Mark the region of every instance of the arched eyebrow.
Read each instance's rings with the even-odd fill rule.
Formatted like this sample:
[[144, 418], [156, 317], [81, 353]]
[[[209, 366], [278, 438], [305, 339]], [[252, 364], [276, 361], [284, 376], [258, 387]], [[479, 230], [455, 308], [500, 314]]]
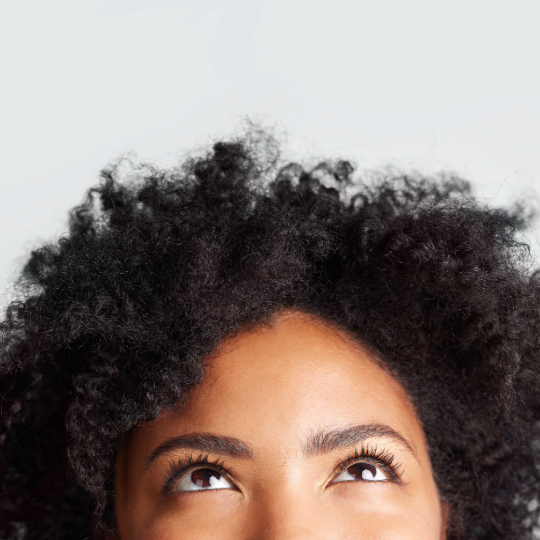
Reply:
[[255, 456], [250, 446], [242, 441], [232, 437], [222, 436], [209, 433], [191, 433], [168, 439], [157, 447], [147, 459], [147, 468], [160, 456], [180, 450], [188, 450], [188, 449], [215, 454], [238, 459], [251, 459]]
[[389, 426], [375, 423], [343, 427], [328, 431], [324, 430], [317, 432], [309, 438], [303, 446], [303, 452], [306, 457], [330, 453], [338, 449], [350, 448], [368, 439], [381, 438], [392, 439], [401, 446], [417, 460], [417, 457], [411, 445], [407, 439]]
[[[350, 448], [368, 439], [393, 439], [416, 459], [416, 455], [407, 439], [389, 426], [378, 424], [365, 424], [361, 425], [348, 426], [332, 430], [321, 430], [312, 435], [302, 446], [304, 456], [309, 457], [330, 453], [336, 450]], [[168, 439], [159, 445], [147, 458], [146, 469], [160, 456], [182, 450], [195, 450], [201, 452], [206, 452], [225, 457], [231, 457], [237, 459], [254, 459], [254, 453], [251, 447], [246, 443], [236, 438], [208, 433], [191, 433]]]

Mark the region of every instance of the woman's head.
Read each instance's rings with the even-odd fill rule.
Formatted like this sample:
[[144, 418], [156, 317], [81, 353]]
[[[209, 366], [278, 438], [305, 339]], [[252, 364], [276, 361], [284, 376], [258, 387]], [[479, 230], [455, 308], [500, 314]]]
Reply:
[[[144, 166], [119, 182], [120, 166], [103, 171], [103, 181], [71, 215], [69, 235], [33, 253], [23, 276], [26, 296], [10, 307], [3, 325], [1, 390], [3, 396], [0, 497], [8, 502], [0, 522], [0, 537], [27, 530], [27, 538], [81, 538], [118, 525], [121, 538], [131, 538], [130, 527], [182, 524], [181, 537], [206, 537], [201, 525], [200, 515], [223, 512], [233, 538], [290, 535], [395, 538], [399, 522], [412, 524], [405, 536], [439, 535], [447, 514], [447, 539], [527, 538], [537, 520], [539, 379], [538, 344], [540, 289], [527, 270], [526, 248], [515, 239], [523, 217], [478, 205], [465, 182], [453, 178], [378, 177], [368, 185], [354, 180], [349, 163], [328, 163], [306, 172], [298, 164], [277, 168], [271, 140], [254, 146], [247, 140], [215, 144], [212, 153], [166, 172]], [[190, 465], [189, 452], [154, 452], [166, 442], [195, 432], [242, 440], [252, 457], [233, 459], [229, 488], [165, 496], [162, 487], [194, 486], [194, 463], [185, 478], [164, 479], [168, 472], [179, 472], [180, 464], [168, 467], [173, 457]], [[365, 437], [354, 470], [361, 483], [330, 480], [345, 452], [305, 453], [311, 437], [320, 431], [338, 430], [318, 441], [337, 441], [341, 430], [362, 425]], [[227, 477], [199, 470], [201, 482], [224, 487]], [[192, 449], [192, 460], [202, 455], [220, 463], [224, 456]], [[388, 529], [365, 529], [368, 515]]]
[[255, 329], [225, 341], [209, 365], [204, 380], [179, 411], [164, 413], [152, 422], [138, 426], [119, 452], [115, 482], [117, 527], [121, 538], [140, 539], [182, 538], [186, 540], [206, 538], [235, 539], [373, 539], [438, 540], [444, 537], [446, 507], [441, 504], [431, 469], [429, 454], [421, 424], [408, 397], [393, 377], [378, 366], [364, 350], [338, 330], [300, 312], [279, 313], [272, 326]]

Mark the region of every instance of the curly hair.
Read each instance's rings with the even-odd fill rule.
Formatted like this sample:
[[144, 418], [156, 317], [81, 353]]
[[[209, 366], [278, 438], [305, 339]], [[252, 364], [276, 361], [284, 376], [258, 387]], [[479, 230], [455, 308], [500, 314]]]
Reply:
[[102, 170], [100, 182], [70, 214], [69, 233], [32, 253], [20, 279], [21, 295], [7, 309], [0, 327], [0, 539], [84, 539], [114, 527], [114, 466], [119, 444], [137, 425], [180, 403], [203, 378], [205, 361], [225, 337], [267, 321], [280, 310], [294, 308], [315, 315], [343, 329], [373, 350], [409, 393], [424, 428], [439, 492], [450, 508], [448, 540], [532, 539], [540, 515], [540, 364], [540, 285], [532, 273], [528, 246], [519, 241], [518, 233], [526, 227], [525, 211], [493, 209], [476, 201], [469, 183], [446, 173], [433, 178], [385, 171], [358, 180], [349, 161], [325, 161], [310, 169], [280, 162], [278, 143], [271, 137], [250, 134], [218, 142], [206, 154], [185, 159], [181, 166], [164, 170], [150, 165], [131, 165], [127, 176], [123, 159]]

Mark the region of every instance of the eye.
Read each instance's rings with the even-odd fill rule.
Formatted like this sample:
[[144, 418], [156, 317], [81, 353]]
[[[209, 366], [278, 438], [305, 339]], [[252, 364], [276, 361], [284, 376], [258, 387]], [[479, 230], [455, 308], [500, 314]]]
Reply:
[[387, 481], [388, 479], [384, 473], [377, 467], [369, 463], [358, 463], [349, 467], [338, 476], [335, 478], [334, 482], [357, 481], [366, 481], [370, 482]]
[[180, 481], [174, 491], [199, 491], [204, 490], [227, 489], [234, 488], [233, 484], [226, 479], [221, 473], [209, 468], [198, 468], [200, 469], [193, 470], [182, 479]]

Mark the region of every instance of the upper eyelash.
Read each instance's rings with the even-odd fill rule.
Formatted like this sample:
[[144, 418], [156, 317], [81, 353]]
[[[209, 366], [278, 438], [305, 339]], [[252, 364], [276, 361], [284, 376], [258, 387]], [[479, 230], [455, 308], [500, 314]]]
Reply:
[[379, 450], [377, 447], [361, 446], [359, 454], [357, 447], [353, 450], [345, 460], [341, 460], [337, 468], [334, 472], [334, 477], [338, 476], [348, 468], [355, 464], [363, 461], [374, 462], [390, 477], [389, 481], [399, 483], [403, 474], [401, 465], [396, 462], [394, 454], [384, 449]]
[[[384, 449], [380, 450], [376, 447], [360, 446], [360, 453], [356, 447], [345, 460], [341, 460], [333, 473], [334, 478], [337, 477], [349, 467], [359, 462], [365, 461], [374, 462], [390, 477], [389, 481], [395, 482], [399, 483], [402, 476], [401, 465], [395, 461], [395, 455]], [[224, 461], [217, 459], [214, 461], [209, 460], [209, 455], [200, 454], [197, 458], [193, 458], [193, 454], [189, 454], [186, 460], [179, 460], [169, 463], [168, 471], [164, 475], [163, 493], [171, 493], [176, 481], [187, 473], [190, 468], [194, 470], [204, 464], [224, 476], [230, 477], [230, 470], [224, 466]]]
[[188, 470], [192, 469], [194, 470], [202, 465], [205, 465], [224, 476], [230, 476], [230, 470], [224, 466], [224, 461], [217, 459], [214, 461], [209, 460], [209, 455], [200, 454], [197, 458], [193, 459], [193, 454], [189, 454], [186, 460], [179, 460], [169, 463], [169, 467], [163, 478], [164, 482], [162, 490], [166, 493], [171, 493], [175, 483], [180, 478], [185, 475]]

